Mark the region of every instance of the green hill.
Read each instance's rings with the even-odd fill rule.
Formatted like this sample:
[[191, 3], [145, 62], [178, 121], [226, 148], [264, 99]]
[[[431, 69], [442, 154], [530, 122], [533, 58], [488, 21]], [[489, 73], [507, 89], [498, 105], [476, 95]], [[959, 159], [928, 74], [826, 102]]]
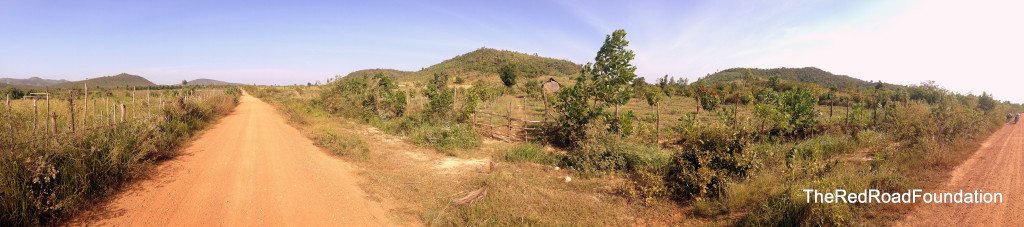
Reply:
[[734, 68], [721, 71], [699, 79], [698, 82], [711, 84], [726, 83], [733, 81], [742, 80], [749, 76], [755, 79], [766, 79], [773, 76], [777, 76], [781, 79], [809, 83], [817, 84], [823, 87], [834, 87], [839, 88], [862, 87], [873, 86], [873, 83], [844, 75], [838, 75], [813, 67], [805, 67], [803, 68], [779, 68], [769, 69], [747, 68]]
[[566, 60], [544, 57], [511, 51], [486, 48], [481, 48], [474, 51], [457, 56], [415, 72], [404, 71], [389, 69], [371, 69], [355, 71], [346, 76], [358, 76], [373, 75], [377, 73], [393, 76], [400, 82], [413, 82], [426, 81], [436, 73], [446, 72], [453, 78], [462, 78], [469, 83], [479, 80], [496, 82], [500, 80], [498, 76], [501, 68], [508, 64], [512, 64], [520, 77], [527, 78], [547, 77], [566, 78], [577, 75], [580, 71], [581, 65]]
[[124, 87], [129, 87], [133, 86], [138, 87], [151, 86], [155, 86], [156, 84], [140, 76], [123, 73], [117, 75], [94, 78], [81, 81], [66, 83], [58, 85], [60, 87], [81, 87], [84, 83], [90, 87], [103, 87], [107, 88]]

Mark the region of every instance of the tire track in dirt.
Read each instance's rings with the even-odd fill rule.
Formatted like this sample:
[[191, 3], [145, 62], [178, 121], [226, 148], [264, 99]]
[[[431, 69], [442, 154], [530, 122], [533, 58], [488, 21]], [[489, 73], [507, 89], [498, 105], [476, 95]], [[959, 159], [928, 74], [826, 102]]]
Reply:
[[182, 155], [158, 166], [150, 177], [131, 186], [95, 211], [87, 212], [73, 222], [88, 225], [146, 226], [245, 225], [285, 225], [318, 226], [330, 225], [355, 226], [393, 225], [386, 217], [387, 209], [385, 205], [372, 200], [359, 186], [355, 167], [322, 151], [296, 129], [288, 125], [285, 120], [273, 107], [245, 93], [234, 112], [219, 121], [184, 149]]
[[1005, 126], [989, 137], [971, 157], [953, 171], [949, 180], [946, 184], [939, 188], [935, 192], [956, 192], [960, 190], [967, 192], [972, 192], [979, 189], [985, 192], [996, 192], [1003, 193], [1004, 201], [1000, 204], [920, 204], [896, 226], [1014, 226], [1024, 223], [1024, 160], [1024, 134], [1020, 131], [1024, 124], [1013, 124]]

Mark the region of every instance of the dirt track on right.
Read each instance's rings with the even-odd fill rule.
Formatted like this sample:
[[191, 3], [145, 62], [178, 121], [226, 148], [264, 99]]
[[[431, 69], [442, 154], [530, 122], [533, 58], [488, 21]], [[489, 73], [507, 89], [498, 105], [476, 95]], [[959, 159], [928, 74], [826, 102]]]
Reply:
[[971, 157], [955, 169], [946, 184], [939, 188], [935, 192], [956, 192], [960, 190], [972, 192], [979, 189], [985, 192], [1002, 193], [1004, 198], [1003, 203], [997, 204], [921, 204], [896, 225], [904, 226], [1018, 226], [1024, 223], [1024, 134], [1022, 130], [1024, 123], [1005, 126], [989, 137]]

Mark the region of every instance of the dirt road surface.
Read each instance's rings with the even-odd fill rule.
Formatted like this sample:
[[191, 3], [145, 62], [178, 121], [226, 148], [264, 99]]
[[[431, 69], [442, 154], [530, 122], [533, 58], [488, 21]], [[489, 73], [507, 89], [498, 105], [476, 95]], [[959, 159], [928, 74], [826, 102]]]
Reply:
[[1024, 123], [1008, 125], [999, 130], [986, 140], [979, 149], [966, 161], [955, 169], [949, 181], [938, 190], [945, 192], [956, 192], [962, 189], [966, 192], [980, 189], [986, 192], [1002, 192], [1005, 200], [1000, 204], [919, 204], [914, 211], [903, 219], [898, 226], [1018, 226], [1024, 223], [1024, 130]]
[[358, 187], [355, 167], [329, 155], [315, 146], [296, 129], [288, 125], [283, 117], [271, 105], [245, 94], [234, 112], [222, 119], [184, 149], [182, 155], [157, 167], [153, 176], [130, 187], [97, 212], [89, 212], [79, 221], [89, 225], [145, 226], [200, 226], [216, 225], [239, 226], [266, 225], [329, 226], [368, 226], [391, 225], [386, 218], [386, 207], [372, 199]]

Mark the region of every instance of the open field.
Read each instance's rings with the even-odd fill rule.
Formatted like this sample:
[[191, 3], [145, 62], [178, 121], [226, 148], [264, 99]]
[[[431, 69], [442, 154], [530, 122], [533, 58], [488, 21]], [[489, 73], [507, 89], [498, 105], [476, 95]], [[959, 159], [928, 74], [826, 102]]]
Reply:
[[[438, 150], [417, 145], [407, 136], [390, 134], [372, 126], [362, 124], [355, 120], [329, 114], [311, 103], [320, 87], [261, 87], [250, 89], [257, 96], [275, 105], [297, 127], [317, 144], [358, 167], [360, 173], [366, 180], [360, 185], [372, 195], [392, 205], [388, 216], [401, 223], [416, 223], [430, 225], [571, 225], [575, 224], [594, 225], [624, 225], [646, 223], [651, 220], [674, 220], [678, 222], [694, 224], [699, 222], [681, 220], [672, 216], [675, 209], [666, 204], [645, 206], [620, 197], [622, 190], [629, 186], [625, 180], [619, 177], [579, 178], [569, 170], [556, 168], [548, 164], [506, 161], [506, 151], [521, 145], [484, 138], [478, 148], [460, 152]], [[482, 189], [486, 190], [486, 195], [468, 205], [455, 202]], [[572, 178], [570, 182], [565, 181], [566, 176]], [[588, 217], [580, 220], [581, 215]]]
[[[837, 101], [832, 105], [821, 105], [816, 98], [826, 95], [810, 93], [805, 117], [814, 123], [800, 133], [794, 129], [770, 115], [774, 104], [757, 100], [747, 103], [723, 103], [714, 110], [698, 109], [699, 102], [690, 95], [664, 96], [655, 107], [637, 97], [620, 107], [621, 112], [631, 112], [633, 134], [584, 140], [580, 147], [561, 147], [550, 143], [550, 133], [519, 131], [519, 122], [513, 124], [514, 134], [540, 133], [525, 137], [488, 137], [509, 130], [506, 116], [548, 124], [557, 122], [567, 113], [556, 111], [558, 98], [549, 100], [549, 116], [544, 118], [544, 102], [519, 90], [505, 90], [479, 104], [473, 115], [440, 120], [451, 129], [423, 120], [433, 114], [431, 88], [399, 87], [409, 99], [402, 117], [360, 113], [360, 108], [383, 108], [359, 100], [381, 90], [372, 86], [350, 90], [352, 81], [367, 80], [369, 85], [378, 80], [366, 76], [340, 79], [325, 86], [260, 87], [257, 93], [291, 114], [293, 121], [316, 141], [360, 137], [360, 128], [393, 138], [372, 138], [364, 142], [319, 142], [322, 146], [358, 163], [395, 159], [392, 153], [406, 149], [428, 149], [455, 159], [494, 161], [516, 176], [530, 176], [528, 166], [560, 167], [574, 181], [591, 181], [588, 187], [607, 188], [612, 190], [591, 191], [630, 208], [602, 215], [613, 219], [601, 223], [687, 223], [752, 225], [814, 223], [823, 225], [842, 224], [887, 224], [897, 220], [913, 207], [887, 204], [810, 204], [802, 202], [800, 190], [810, 188], [828, 190], [839, 188], [855, 191], [871, 188], [894, 191], [916, 188], [932, 188], [949, 177], [948, 172], [968, 157], [1004, 120], [999, 113], [1019, 110], [1015, 105], [995, 106], [988, 110], [980, 109], [979, 97], [954, 94], [929, 86], [870, 88], [847, 90], [843, 94], [871, 97], [888, 92], [906, 93], [910, 96], [932, 92], [934, 99], [914, 98], [881, 102], [868, 99]], [[672, 187], [674, 167], [687, 153], [692, 140], [722, 132], [742, 134], [737, 162], [745, 169], [742, 175], [725, 175], [726, 184], [715, 193], [680, 199]], [[451, 108], [457, 112], [472, 104], [460, 97], [473, 95], [475, 86], [449, 85], [453, 89]], [[813, 84], [783, 81], [781, 96], [788, 97]], [[558, 214], [534, 213], [522, 218], [548, 224], [561, 223]], [[443, 195], [401, 193], [390, 197], [400, 204], [426, 197], [437, 199]], [[396, 182], [377, 185], [386, 192], [401, 188], [405, 181], [395, 177], [408, 172], [398, 171], [387, 178]], [[543, 180], [527, 180], [517, 187], [556, 188]], [[398, 141], [403, 147], [376, 151], [378, 143], [369, 141]], [[430, 223], [429, 212], [412, 210], [413, 220]], [[622, 154], [623, 167], [600, 163]], [[367, 175], [386, 174], [374, 169], [395, 169], [367, 164]], [[461, 136], [458, 127], [468, 127], [481, 138]], [[523, 209], [546, 209], [545, 205], [525, 203], [514, 206]], [[346, 118], [353, 122], [336, 126], [323, 119]], [[597, 150], [607, 155], [595, 159], [578, 157]], [[513, 211], [507, 210], [490, 210], [491, 217]], [[346, 108], [332, 109], [333, 102], [347, 103]], [[436, 130], [455, 130], [453, 134], [430, 134]], [[748, 82], [748, 87], [768, 86], [762, 82]], [[524, 224], [498, 218], [496, 223]], [[391, 156], [365, 156], [382, 151]], [[462, 193], [472, 190], [473, 186], [462, 186]], [[869, 108], [868, 102], [879, 103], [877, 107]], [[585, 187], [569, 191], [588, 191]], [[490, 201], [486, 196], [480, 202]]]

